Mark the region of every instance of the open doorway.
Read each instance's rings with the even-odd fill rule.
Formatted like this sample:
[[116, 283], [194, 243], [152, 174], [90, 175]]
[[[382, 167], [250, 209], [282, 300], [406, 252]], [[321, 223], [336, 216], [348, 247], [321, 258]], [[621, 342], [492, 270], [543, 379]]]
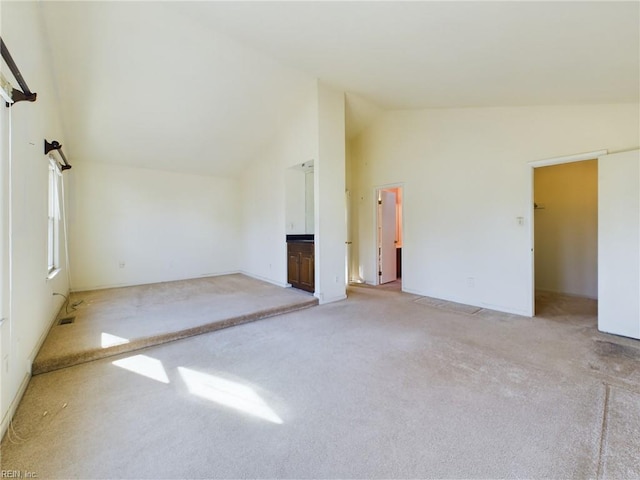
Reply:
[[376, 285], [394, 286], [401, 290], [402, 267], [403, 226], [403, 187], [399, 185], [379, 188], [376, 191], [376, 258], [377, 278]]
[[534, 216], [534, 315], [570, 313], [576, 310], [593, 313], [594, 320], [597, 313], [598, 278], [598, 160], [594, 158], [550, 165], [534, 168]]
[[[540, 212], [549, 209], [550, 205], [540, 198], [533, 198], [536, 192], [535, 177], [536, 169], [550, 166], [597, 159], [597, 181], [595, 185], [597, 200], [596, 235], [597, 249], [596, 273], [597, 283], [597, 304], [594, 314], [590, 314], [591, 320], [595, 319], [599, 331], [636, 339], [640, 339], [640, 304], [637, 299], [640, 283], [640, 256], [638, 252], [638, 243], [640, 236], [640, 202], [640, 149], [610, 154], [605, 150], [531, 162], [531, 206], [533, 217], [531, 234], [532, 246], [531, 290], [532, 294], [531, 315], [540, 315], [539, 306], [535, 303], [537, 250], [540, 246], [535, 244], [535, 236], [539, 238]], [[570, 249], [580, 248], [571, 244]]]

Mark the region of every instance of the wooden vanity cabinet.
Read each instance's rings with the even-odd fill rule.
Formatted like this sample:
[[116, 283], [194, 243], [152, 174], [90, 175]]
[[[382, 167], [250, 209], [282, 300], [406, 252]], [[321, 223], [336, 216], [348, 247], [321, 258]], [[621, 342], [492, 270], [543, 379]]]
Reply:
[[310, 242], [288, 242], [288, 281], [293, 287], [314, 293], [315, 289], [314, 249], [314, 243]]

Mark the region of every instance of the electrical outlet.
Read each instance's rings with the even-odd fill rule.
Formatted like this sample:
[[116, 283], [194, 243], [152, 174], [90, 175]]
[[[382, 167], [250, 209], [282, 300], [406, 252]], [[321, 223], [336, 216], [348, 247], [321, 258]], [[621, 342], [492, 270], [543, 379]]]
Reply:
[[126, 264], [124, 261], [120, 261], [119, 264], [119, 268], [125, 268]]
[[473, 277], [467, 277], [467, 286], [472, 288], [473, 287], [475, 286], [475, 278]]

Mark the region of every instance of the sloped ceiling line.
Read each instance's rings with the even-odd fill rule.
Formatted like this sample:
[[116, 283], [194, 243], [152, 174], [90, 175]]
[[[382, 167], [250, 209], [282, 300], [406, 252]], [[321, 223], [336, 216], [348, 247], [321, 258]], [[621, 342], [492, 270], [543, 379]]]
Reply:
[[65, 129], [74, 135], [66, 140], [78, 161], [94, 161], [222, 176], [236, 176], [271, 138], [318, 79], [347, 93], [347, 136], [355, 136], [385, 109], [405, 109], [639, 102], [640, 72], [640, 2], [42, 2], [43, 15], [54, 55]]

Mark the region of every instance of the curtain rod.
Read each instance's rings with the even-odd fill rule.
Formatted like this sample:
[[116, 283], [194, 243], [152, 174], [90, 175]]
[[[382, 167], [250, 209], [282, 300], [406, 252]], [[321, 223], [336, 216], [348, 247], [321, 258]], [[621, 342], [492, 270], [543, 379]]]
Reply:
[[61, 149], [62, 145], [58, 142], [54, 140], [50, 143], [44, 138], [44, 151], [45, 155], [49, 154], [52, 150], [56, 150], [62, 159], [64, 163], [60, 165], [61, 172], [62, 171], [73, 168], [68, 162], [64, 154]]
[[[13, 102], [26, 101], [32, 102], [36, 101], [37, 94], [32, 92], [31, 92], [10, 53], [4, 41], [0, 38], [0, 48], [2, 57], [8, 66], [19, 85], [22, 91], [12, 88], [12, 98]], [[8, 108], [11, 104], [7, 101], [7, 106]]]

